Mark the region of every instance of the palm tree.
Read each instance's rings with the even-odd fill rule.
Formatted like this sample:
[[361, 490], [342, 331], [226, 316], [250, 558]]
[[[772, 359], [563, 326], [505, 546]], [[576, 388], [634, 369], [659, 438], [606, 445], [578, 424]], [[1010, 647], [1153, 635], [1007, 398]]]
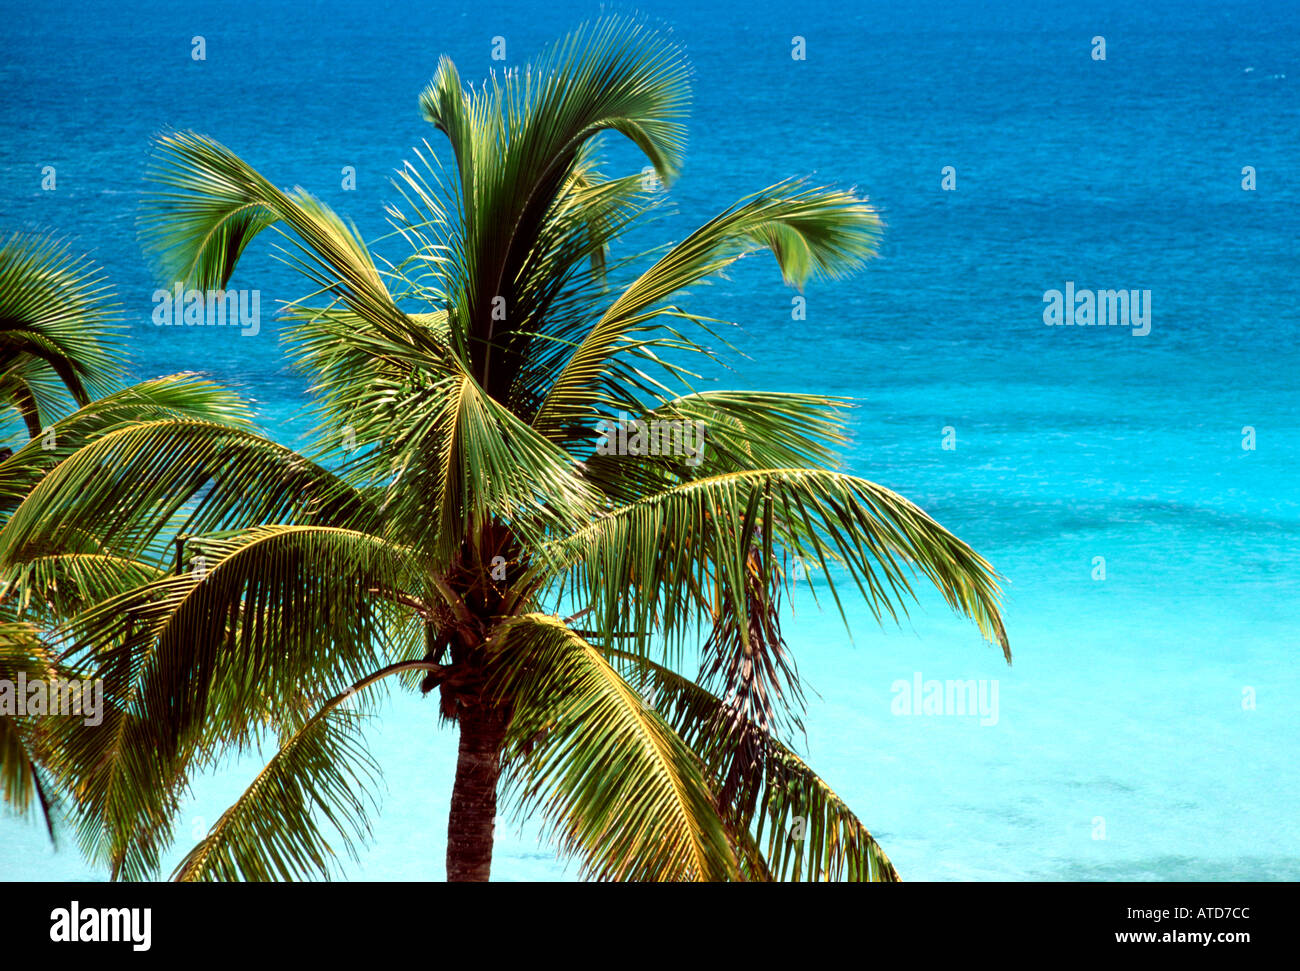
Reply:
[[78, 406], [116, 386], [123, 374], [122, 360], [113, 341], [117, 312], [101, 269], [87, 258], [74, 256], [66, 243], [47, 235], [14, 233], [0, 243], [0, 406], [17, 409], [31, 437], [37, 436], [48, 422], [66, 414], [68, 397]]
[[[851, 271], [873, 254], [880, 224], [869, 204], [849, 192], [786, 181], [740, 201], [677, 242], [646, 254], [618, 247], [661, 209], [682, 161], [689, 69], [672, 43], [634, 19], [605, 18], [576, 30], [531, 66], [468, 91], [445, 57], [419, 103], [452, 152], [445, 167], [427, 141], [394, 179], [403, 201], [387, 212], [406, 255], [386, 262], [337, 215], [302, 189], [281, 191], [223, 145], [191, 132], [161, 137], [145, 231], [167, 278], [201, 289], [226, 288], [249, 241], [266, 229], [282, 236], [284, 258], [313, 281], [312, 293], [286, 308], [288, 342], [317, 399], [317, 446], [302, 456], [258, 434], [234, 408], [134, 422], [99, 432], [43, 473], [0, 531], [0, 569], [33, 602], [50, 581], [24, 573], [32, 556], [84, 543], [151, 576], [101, 582], [90, 604], [56, 612], [62, 663], [103, 677], [112, 702], [101, 729], [64, 724], [49, 743], [48, 766], [68, 794], [86, 852], [128, 879], [156, 873], [188, 778], [277, 731], [278, 749], [257, 778], [178, 865], [178, 879], [287, 879], [324, 874], [368, 832], [376, 767], [359, 733], [383, 683], [438, 694], [440, 715], [460, 732], [448, 827], [447, 879], [487, 880], [499, 799], [542, 820], [545, 835], [593, 879], [898, 879], [895, 869], [866, 828], [787, 743], [802, 711], [798, 675], [781, 630], [781, 601], [794, 585], [787, 555], [817, 566], [814, 594], [857, 589], [878, 621], [899, 616], [919, 574], [1009, 656], [990, 566], [904, 497], [837, 469], [844, 402], [808, 394], [692, 390], [692, 362], [710, 357], [706, 339], [724, 324], [685, 311], [680, 295], [754, 250], [770, 250], [789, 284]], [[622, 412], [650, 421], [704, 423], [708, 448], [688, 454], [614, 455], [596, 447], [598, 423]], [[603, 174], [598, 135], [622, 134], [645, 155], [659, 180]]]

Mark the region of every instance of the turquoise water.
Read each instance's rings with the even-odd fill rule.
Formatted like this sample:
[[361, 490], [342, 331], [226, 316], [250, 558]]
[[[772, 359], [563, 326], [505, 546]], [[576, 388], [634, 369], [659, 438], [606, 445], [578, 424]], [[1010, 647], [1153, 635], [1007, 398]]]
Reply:
[[[1300, 18], [1292, 4], [1175, 3], [1070, 5], [904, 4], [868, 11], [758, 0], [736, 11], [704, 3], [644, 3], [643, 9], [671, 25], [697, 69], [690, 150], [669, 232], [678, 235], [747, 192], [802, 172], [867, 191], [889, 224], [881, 259], [851, 281], [809, 287], [807, 321], [795, 321], [770, 259], [749, 259], [691, 305], [745, 326], [726, 384], [855, 396], [849, 469], [908, 495], [986, 555], [1005, 576], [1014, 668], [928, 595], [901, 627], [878, 631], [864, 606], [850, 605], [851, 640], [837, 619], [800, 600], [785, 629], [810, 687], [807, 758], [855, 809], [908, 879], [1300, 879], [1297, 632], [1300, 628], [1300, 406], [1294, 273], [1299, 238]], [[319, 3], [292, 14], [253, 4], [94, 4], [36, 11], [5, 2], [0, 55], [0, 228], [50, 228], [71, 236], [106, 266], [123, 297], [139, 376], [199, 368], [255, 398], [271, 434], [292, 443], [304, 394], [266, 326], [258, 337], [152, 327], [151, 280], [134, 239], [134, 220], [149, 136], [166, 127], [199, 129], [228, 144], [281, 185], [303, 184], [378, 237], [389, 172], [428, 131], [414, 101], [444, 51], [470, 80], [487, 74], [492, 36], [504, 36], [512, 65], [599, 8], [566, 0], [544, 6]], [[388, 784], [372, 845], [345, 874], [364, 879], [441, 879], [455, 734], [437, 726], [432, 702], [403, 696], [391, 700], [371, 735]], [[1152, 290], [1152, 332], [1043, 326], [1042, 294], [1066, 285]], [[997, 724], [965, 716], [894, 716], [895, 682], [922, 678], [998, 680]], [[94, 878], [69, 845], [55, 854], [32, 823], [0, 819], [0, 879]], [[499, 839], [494, 875], [502, 880], [571, 877], [527, 826], [509, 825]], [[198, 784], [179, 831], [201, 834], [258, 770], [251, 760]], [[260, 246], [235, 278], [271, 300], [298, 297], [303, 286]], [[208, 61], [190, 61], [192, 36], [206, 37]], [[58, 190], [40, 191], [42, 166], [56, 166]], [[340, 189], [341, 166], [357, 167], [357, 191]], [[790, 59], [792, 36], [807, 38], [808, 60]], [[957, 191], [940, 191], [943, 166], [956, 167]], [[1107, 61], [1088, 57], [1093, 36], [1106, 37]], [[1240, 188], [1245, 165], [1257, 169], [1257, 191]], [[1242, 427], [1256, 429], [1257, 449], [1242, 449]]]

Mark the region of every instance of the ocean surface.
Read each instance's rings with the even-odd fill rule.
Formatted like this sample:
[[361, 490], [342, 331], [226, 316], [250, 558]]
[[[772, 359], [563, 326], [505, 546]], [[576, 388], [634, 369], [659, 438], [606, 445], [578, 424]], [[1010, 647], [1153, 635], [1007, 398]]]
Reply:
[[[665, 238], [676, 238], [742, 196], [794, 174], [860, 189], [880, 207], [887, 225], [880, 258], [850, 280], [808, 287], [806, 320], [796, 320], [772, 260], [760, 254], [693, 296], [691, 307], [743, 325], [720, 385], [854, 396], [848, 469], [907, 495], [986, 555], [1004, 576], [1014, 667], [928, 593], [900, 626], [878, 629], [864, 605], [849, 601], [849, 628], [801, 598], [785, 627], [810, 692], [804, 753], [883, 844], [906, 880], [1300, 879], [1300, 398], [1296, 269], [1300, 246], [1300, 8], [1291, 2], [993, 3], [858, 4], [647, 0], [636, 8], [671, 28], [695, 65], [691, 142]], [[445, 52], [469, 82], [488, 75], [493, 37], [504, 37], [511, 66], [601, 9], [594, 3], [161, 3], [120, 0], [61, 5], [0, 2], [0, 227], [63, 233], [105, 265], [122, 299], [138, 377], [199, 369], [255, 398], [267, 432], [292, 445], [304, 428], [305, 383], [289, 369], [269, 321], [255, 338], [230, 329], [158, 329], [150, 322], [152, 279], [134, 230], [151, 136], [193, 127], [232, 147], [280, 186], [304, 185], [376, 238], [384, 233], [390, 174], [433, 129], [420, 120], [415, 99]], [[427, 700], [402, 694], [389, 701], [370, 734], [388, 784], [370, 845], [341, 871], [346, 878], [441, 880], [456, 741]], [[1045, 327], [1043, 294], [1066, 287], [1151, 290], [1150, 334], [1122, 327]], [[0, 879], [100, 879], [68, 841], [55, 852], [32, 820], [0, 819]], [[896, 714], [899, 684], [922, 680], [996, 680], [997, 716]], [[525, 821], [499, 832], [493, 877], [506, 880], [575, 878]], [[197, 783], [180, 824], [175, 863], [258, 771], [248, 759]], [[269, 233], [248, 255], [232, 285], [262, 289], [264, 313], [308, 288], [270, 258]], [[617, 163], [634, 172], [643, 162], [619, 147]], [[341, 188], [343, 166], [356, 167], [356, 191]], [[205, 38], [206, 61], [191, 60], [193, 37]], [[56, 168], [56, 190], [41, 190], [44, 167]], [[956, 190], [942, 190], [944, 166], [955, 169]], [[1243, 167], [1255, 168], [1256, 189], [1243, 190]], [[806, 60], [792, 59], [794, 37], [805, 39]], [[1092, 59], [1096, 36], [1105, 37], [1106, 60]]]

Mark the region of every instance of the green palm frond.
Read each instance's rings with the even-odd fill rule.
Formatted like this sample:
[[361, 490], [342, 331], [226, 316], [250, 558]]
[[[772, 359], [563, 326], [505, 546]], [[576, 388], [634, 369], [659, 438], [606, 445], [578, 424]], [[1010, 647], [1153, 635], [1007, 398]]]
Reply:
[[0, 512], [9, 515], [50, 470], [95, 438], [137, 422], [161, 419], [197, 419], [251, 429], [251, 417], [245, 404], [234, 394], [195, 374], [177, 374], [139, 383], [98, 399], [46, 428], [39, 440], [30, 441], [0, 463]]
[[23, 353], [13, 357], [0, 373], [0, 402], [8, 402], [19, 414], [30, 438], [37, 438], [49, 418], [67, 412], [68, 391], [56, 372], [40, 359]]
[[[15, 713], [0, 713], [0, 793], [9, 812], [23, 816], [37, 806], [51, 838], [55, 835], [54, 819], [57, 790], [42, 764], [42, 739], [34, 718], [24, 718]], [[7, 620], [0, 622], [0, 681], [6, 682], [11, 691], [16, 690], [19, 673], [25, 673], [29, 680], [42, 679], [57, 671], [56, 662], [41, 641], [37, 630], [28, 623]]]
[[[584, 477], [620, 505], [696, 478], [734, 471], [799, 467], [834, 468], [840, 463], [837, 448], [845, 442], [839, 412], [849, 406], [847, 401], [814, 395], [751, 391], [704, 391], [673, 398], [650, 409], [626, 414], [629, 421], [695, 423], [693, 429], [683, 425], [682, 441], [693, 445], [695, 456], [663, 449], [659, 455], [640, 455], [633, 461], [607, 447], [608, 454], [593, 453], [583, 460]], [[618, 412], [604, 416], [606, 436], [613, 442], [617, 433]]]
[[285, 194], [222, 144], [189, 131], [162, 136], [150, 178], [164, 189], [148, 197], [141, 227], [146, 247], [156, 255], [164, 280], [179, 282], [206, 290], [225, 288], [251, 238], [273, 226], [288, 243], [284, 258], [312, 279], [322, 292], [341, 302], [391, 339], [419, 349], [423, 331], [412, 327], [393, 301], [370, 252], [353, 227], [303, 189]]
[[[570, 589], [581, 603], [593, 606], [596, 629], [604, 636], [625, 631], [644, 651], [653, 633], [679, 643], [687, 634], [700, 632], [702, 619], [719, 613], [724, 599], [737, 617], [748, 617], [744, 596], [751, 548], [756, 544], [770, 553], [777, 544], [820, 570], [843, 617], [843, 607], [830, 563], [841, 564], [878, 621], [905, 613], [902, 599], [915, 597], [910, 580], [918, 572], [931, 582], [952, 608], [973, 620], [987, 639], [999, 645], [1010, 662], [1010, 650], [1000, 614], [996, 576], [983, 558], [906, 499], [872, 482], [832, 471], [812, 469], [757, 469], [706, 477], [678, 485], [612, 510], [578, 532], [554, 542], [547, 555], [567, 566]], [[767, 555], [768, 588], [777, 587], [776, 556]]]
[[81, 719], [57, 719], [47, 729], [45, 765], [66, 797], [66, 808], [72, 820], [81, 852], [94, 865], [106, 867], [113, 879], [150, 879], [158, 872], [162, 855], [171, 841], [176, 814], [187, 781], [186, 766], [194, 759], [193, 747], [177, 738], [166, 725], [140, 714], [139, 683], [142, 670], [150, 661], [146, 652], [119, 644], [102, 646], [93, 665], [76, 668], [81, 678], [100, 679], [104, 688], [100, 722], [88, 725]]
[[[263, 526], [231, 534], [197, 537], [189, 544], [187, 571], [152, 581], [104, 601], [70, 619], [63, 630], [67, 656], [83, 666], [115, 663], [119, 650], [137, 653], [139, 710], [176, 739], [245, 743], [262, 722], [262, 713], [289, 713], [305, 685], [317, 693], [354, 680], [382, 663], [387, 630], [410, 610], [432, 602], [409, 552], [372, 535], [333, 527]], [[101, 645], [123, 645], [106, 652]]]
[[400, 479], [389, 506], [408, 523], [426, 522], [418, 535], [423, 545], [435, 551], [435, 563], [447, 563], [464, 536], [478, 534], [493, 517], [503, 520], [524, 540], [538, 545], [548, 532], [566, 530], [585, 520], [598, 505], [598, 494], [580, 478], [570, 457], [485, 393], [467, 373], [446, 388], [448, 393], [432, 415], [423, 408], [413, 408], [406, 421], [428, 417], [429, 425], [409, 424], [396, 461]]
[[8, 572], [10, 576], [0, 587], [0, 599], [11, 600], [20, 616], [39, 616], [44, 624], [54, 627], [80, 611], [158, 579], [162, 571], [157, 567], [125, 556], [93, 551], [48, 553], [35, 556], [11, 567]]
[[30, 430], [58, 417], [56, 403], [33, 375], [42, 372], [58, 380], [76, 405], [84, 405], [91, 397], [112, 391], [125, 372], [122, 357], [113, 340], [119, 328], [117, 309], [101, 268], [85, 257], [74, 256], [66, 243], [48, 236], [14, 233], [0, 243], [0, 388], [15, 396], [7, 400], [21, 409]]
[[715, 217], [670, 250], [619, 295], [573, 351], [550, 388], [532, 424], [546, 436], [566, 442], [587, 438], [598, 414], [593, 413], [593, 397], [620, 357], [639, 345], [633, 338], [659, 328], [658, 318], [673, 308], [669, 301], [687, 287], [715, 275], [747, 253], [764, 248], [771, 249], [788, 283], [800, 285], [814, 275], [837, 276], [850, 271], [874, 254], [879, 231], [879, 218], [868, 204], [851, 193], [832, 189], [807, 189], [796, 183], [786, 183], [762, 192]]
[[[134, 556], [141, 555], [170, 528], [174, 534], [197, 534], [274, 522], [301, 520], [336, 522], [364, 516], [365, 499], [331, 473], [240, 424], [185, 417], [166, 417], [122, 424], [69, 455], [40, 480], [0, 530], [0, 569], [50, 549], [85, 550], [88, 534], [101, 549]], [[156, 558], [166, 557], [166, 546], [153, 551]]]
[[211, 564], [151, 581], [103, 601], [69, 619], [58, 635], [71, 666], [105, 682], [105, 711], [102, 726], [64, 725], [55, 734], [51, 766], [71, 791], [83, 849], [91, 859], [109, 864], [114, 874], [137, 879], [156, 872], [162, 851], [169, 843], [178, 798], [192, 772], [213, 766], [224, 749], [247, 747], [279, 719], [290, 719], [305, 690], [324, 695], [383, 663], [384, 628], [398, 625], [415, 598], [387, 609], [369, 604], [372, 597], [392, 597], [412, 574], [402, 552], [376, 538], [335, 529], [303, 527], [262, 527], [234, 536], [200, 538], [202, 554]]
[[514, 619], [502, 630], [497, 643], [497, 675], [491, 690], [513, 700], [514, 717], [505, 755], [522, 807], [538, 809], [549, 823], [548, 833], [564, 851], [580, 857], [585, 875], [599, 880], [720, 880], [737, 876], [738, 865], [696, 758], [676, 734], [617, 673], [602, 654], [554, 617], [533, 614]]
[[[454, 197], [460, 209], [451, 247], [447, 291], [476, 379], [496, 398], [505, 399], [523, 361], [511, 353], [509, 335], [539, 318], [525, 310], [500, 321], [492, 313], [496, 300], [512, 309], [538, 299], [545, 292], [524, 284], [537, 282], [536, 254], [559, 195], [579, 185], [573, 170], [585, 161], [586, 144], [599, 133], [612, 130], [631, 140], [646, 156], [666, 184], [674, 180], [680, 168], [686, 131], [682, 122], [689, 97], [688, 70], [684, 58], [667, 39], [631, 18], [607, 17], [578, 28], [522, 72], [512, 70], [479, 91], [466, 92], [453, 62], [444, 57], [419, 102], [425, 118], [446, 135], [455, 158], [458, 182]], [[547, 276], [557, 277], [553, 261], [546, 266]]]
[[[285, 743], [238, 800], [219, 819], [176, 868], [172, 879], [183, 881], [293, 880], [315, 877], [328, 879], [339, 857], [330, 839], [330, 831], [354, 861], [357, 857], [356, 845], [370, 835], [368, 814], [377, 804], [369, 791], [379, 779], [379, 766], [361, 742], [358, 713], [337, 707], [345, 698], [341, 695], [316, 714]], [[331, 828], [327, 832], [318, 816]]]
[[[880, 845], [847, 806], [788, 746], [764, 730], [754, 733], [765, 745], [764, 757], [745, 778], [745, 789], [730, 806], [738, 814], [732, 823], [751, 834], [760, 847], [770, 880], [834, 880], [896, 882], [901, 878]], [[714, 784], [721, 787], [731, 770], [733, 746], [727, 732], [738, 728], [724, 717], [728, 710], [723, 701], [673, 670], [616, 648], [605, 652], [654, 702], [671, 726], [702, 759]]]

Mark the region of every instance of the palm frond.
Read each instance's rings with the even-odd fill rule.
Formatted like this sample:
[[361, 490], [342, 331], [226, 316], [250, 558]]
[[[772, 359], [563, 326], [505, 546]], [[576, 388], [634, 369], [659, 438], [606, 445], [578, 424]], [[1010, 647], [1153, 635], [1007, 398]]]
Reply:
[[188, 131], [159, 137], [157, 159], [148, 177], [161, 188], [147, 197], [141, 228], [146, 246], [157, 258], [163, 278], [205, 290], [224, 289], [249, 242], [263, 230], [274, 226], [289, 243], [284, 256], [335, 300], [339, 300], [392, 340], [418, 348], [424, 333], [411, 326], [386, 289], [373, 257], [355, 229], [302, 188], [285, 194], [228, 148], [206, 137]]
[[[22, 816], [37, 807], [52, 839], [55, 835], [54, 808], [57, 790], [42, 765], [41, 738], [34, 717], [21, 717], [15, 712], [0, 713], [0, 793], [9, 812]], [[40, 639], [38, 631], [27, 623], [4, 620], [0, 625], [0, 678], [12, 692], [16, 689], [19, 673], [25, 673], [29, 680], [39, 680], [57, 672], [57, 664]]]
[[330, 527], [263, 526], [231, 534], [194, 538], [186, 572], [160, 578], [103, 601], [69, 620], [62, 631], [68, 657], [82, 666], [115, 663], [119, 651], [137, 654], [139, 710], [179, 742], [168, 747], [178, 755], [189, 741], [207, 744], [249, 742], [267, 711], [288, 717], [306, 685], [316, 694], [354, 680], [383, 662], [388, 631], [416, 604], [429, 602], [410, 552], [368, 534]]
[[[37, 483], [0, 531], [0, 569], [52, 550], [86, 551], [89, 537], [101, 550], [140, 556], [170, 528], [180, 536], [282, 521], [339, 522], [362, 516], [366, 500], [331, 473], [240, 424], [181, 417], [122, 423], [66, 457]], [[153, 549], [156, 559], [167, 555], [168, 549]]]
[[[509, 355], [507, 336], [526, 324], [527, 313], [501, 320], [492, 313], [498, 299], [508, 308], [536, 297], [538, 291], [525, 285], [538, 279], [537, 271], [528, 269], [558, 196], [575, 186], [573, 171], [584, 159], [585, 144], [601, 131], [615, 131], [628, 138], [643, 152], [665, 182], [672, 182], [680, 168], [685, 130], [681, 121], [689, 95], [688, 68], [674, 44], [633, 18], [606, 17], [578, 28], [522, 72], [511, 71], [478, 91], [465, 91], [455, 65], [445, 57], [419, 101], [424, 117], [447, 136], [456, 160], [460, 209], [447, 276], [447, 296], [472, 359], [472, 372], [492, 397], [505, 400], [523, 361]], [[553, 265], [543, 271], [555, 278]]]
[[565, 442], [587, 438], [598, 415], [593, 412], [593, 397], [621, 355], [638, 346], [635, 336], [656, 331], [661, 325], [657, 318], [674, 309], [668, 301], [687, 287], [716, 274], [747, 253], [761, 248], [771, 249], [788, 283], [800, 285], [814, 275], [837, 276], [852, 270], [874, 254], [880, 220], [867, 202], [844, 190], [805, 188], [798, 183], [785, 183], [761, 192], [718, 215], [675, 246], [621, 293], [575, 349], [547, 392], [532, 425], [548, 437]]
[[337, 707], [347, 696], [336, 697], [288, 739], [239, 799], [218, 819], [201, 841], [189, 851], [172, 875], [178, 881], [296, 880], [314, 877], [329, 878], [339, 856], [330, 838], [337, 839], [351, 858], [357, 859], [356, 845], [370, 835], [368, 813], [377, 804], [369, 791], [379, 779], [379, 766], [363, 744], [359, 732], [360, 714]]
[[[14, 233], [0, 244], [0, 372], [8, 372], [16, 363], [33, 362], [57, 377], [77, 406], [85, 404], [92, 396], [109, 393], [125, 373], [122, 355], [112, 340], [119, 328], [117, 309], [101, 269], [89, 259], [73, 255], [67, 243], [48, 236]], [[59, 417], [47, 405], [38, 410], [40, 423]]]
[[[844, 802], [789, 747], [768, 731], [749, 725], [753, 735], [765, 747], [764, 757], [748, 773], [734, 799], [721, 805], [732, 825], [751, 835], [762, 850], [762, 861], [768, 879], [897, 882], [900, 877], [880, 845]], [[721, 787], [733, 768], [734, 733], [743, 729], [729, 717], [729, 708], [722, 700], [668, 668], [614, 647], [605, 651], [633, 682], [639, 685], [680, 736], [702, 760], [714, 785]]]
[[835, 468], [840, 464], [836, 449], [845, 442], [839, 413], [849, 402], [810, 394], [747, 391], [700, 391], [662, 401], [651, 409], [627, 413], [627, 422], [640, 421], [648, 428], [654, 423], [674, 436], [681, 425], [679, 442], [691, 448], [659, 448], [660, 454], [621, 455], [611, 446], [617, 441], [619, 412], [604, 416], [605, 455], [599, 450], [583, 459], [584, 477], [620, 505], [693, 479], [729, 472], [769, 468]]
[[672, 730], [616, 672], [598, 651], [553, 616], [528, 614], [510, 621], [499, 634], [492, 694], [509, 700], [515, 711], [505, 754], [513, 794], [526, 810], [537, 807], [549, 823], [548, 833], [563, 851], [580, 857], [585, 876], [609, 880], [721, 880], [737, 876], [739, 866], [695, 757]]
[[49, 425], [40, 439], [28, 442], [0, 463], [0, 513], [10, 514], [50, 470], [95, 438], [137, 422], [159, 419], [189, 419], [204, 420], [252, 430], [248, 408], [236, 395], [195, 374], [177, 374], [139, 383], [98, 399], [66, 417]]
[[[906, 612], [905, 600], [915, 598], [910, 579], [916, 572], [928, 579], [953, 609], [974, 620], [984, 637], [1000, 645], [1009, 664], [1010, 651], [1000, 614], [996, 576], [984, 559], [905, 498], [869, 481], [824, 469], [763, 469], [711, 476], [678, 485], [612, 510], [593, 523], [549, 546], [548, 561], [566, 563], [569, 590], [583, 603], [592, 606], [595, 627], [603, 636], [623, 631], [645, 650], [653, 632], [678, 644], [687, 633], [700, 633], [703, 618], [715, 616], [725, 600], [736, 618], [748, 617], [745, 600], [750, 552], [755, 545], [771, 553], [777, 544], [819, 568], [843, 617], [843, 608], [829, 560], [841, 564], [879, 622]], [[777, 556], [764, 555], [769, 590], [779, 583]]]

